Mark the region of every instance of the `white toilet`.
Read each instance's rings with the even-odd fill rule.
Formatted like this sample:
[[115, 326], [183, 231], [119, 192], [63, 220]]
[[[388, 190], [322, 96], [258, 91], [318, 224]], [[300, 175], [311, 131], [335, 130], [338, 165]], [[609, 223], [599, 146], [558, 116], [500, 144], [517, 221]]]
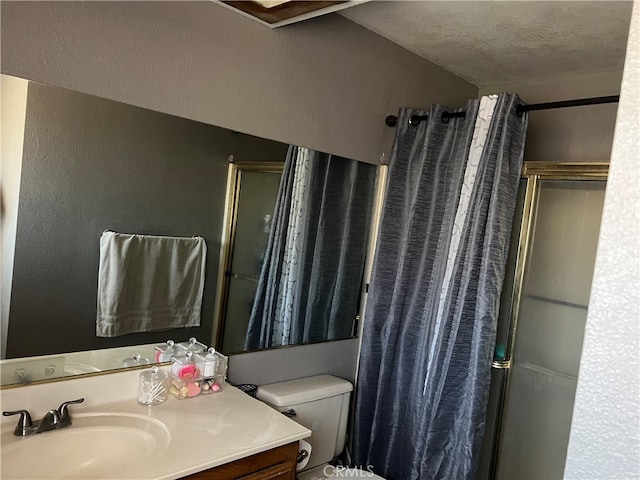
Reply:
[[332, 467], [327, 464], [344, 450], [350, 397], [353, 387], [350, 382], [330, 375], [321, 375], [262, 386], [258, 388], [257, 397], [277, 410], [283, 412], [312, 431], [311, 437], [305, 440], [313, 446], [309, 461], [304, 469], [297, 474], [298, 480], [322, 480], [326, 479], [345, 480], [359, 480], [364, 479], [385, 480], [367, 470], [360, 470], [344, 467]]

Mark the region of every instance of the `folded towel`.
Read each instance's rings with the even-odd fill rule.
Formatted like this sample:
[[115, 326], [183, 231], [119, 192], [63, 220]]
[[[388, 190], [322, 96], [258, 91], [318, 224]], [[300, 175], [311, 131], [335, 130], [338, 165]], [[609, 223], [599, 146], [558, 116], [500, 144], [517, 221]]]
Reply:
[[96, 331], [98, 337], [111, 337], [133, 333], [199, 326], [205, 273], [206, 245], [202, 237], [187, 238], [126, 234], [105, 231], [100, 240], [100, 260], [98, 282], [97, 321]]

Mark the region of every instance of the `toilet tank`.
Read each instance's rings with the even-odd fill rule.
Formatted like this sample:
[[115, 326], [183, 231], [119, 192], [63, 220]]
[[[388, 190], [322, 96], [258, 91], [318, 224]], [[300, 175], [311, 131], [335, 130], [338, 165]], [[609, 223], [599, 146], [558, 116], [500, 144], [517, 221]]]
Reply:
[[310, 438], [306, 440], [312, 445], [312, 454], [307, 468], [311, 468], [330, 461], [342, 452], [345, 442], [350, 395], [353, 388], [351, 383], [338, 377], [327, 375], [322, 375], [266, 385], [259, 387], [257, 393], [258, 398], [281, 412], [292, 410], [296, 413], [291, 418], [311, 430], [312, 434]]

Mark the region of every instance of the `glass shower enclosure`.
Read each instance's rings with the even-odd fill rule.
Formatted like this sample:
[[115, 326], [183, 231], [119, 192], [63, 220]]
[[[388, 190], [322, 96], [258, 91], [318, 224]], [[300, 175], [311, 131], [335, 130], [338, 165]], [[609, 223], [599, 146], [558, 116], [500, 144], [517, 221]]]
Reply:
[[506, 278], [502, 294], [483, 453], [478, 479], [559, 479], [563, 476], [588, 304], [609, 164], [567, 164], [544, 162], [526, 162], [523, 171]]
[[217, 329], [212, 344], [221, 345], [223, 353], [243, 352], [247, 328], [270, 233], [272, 218], [277, 198], [284, 162], [264, 162], [250, 163], [230, 163], [229, 169], [227, 209], [222, 259], [223, 270], [219, 276], [220, 285], [217, 318]]

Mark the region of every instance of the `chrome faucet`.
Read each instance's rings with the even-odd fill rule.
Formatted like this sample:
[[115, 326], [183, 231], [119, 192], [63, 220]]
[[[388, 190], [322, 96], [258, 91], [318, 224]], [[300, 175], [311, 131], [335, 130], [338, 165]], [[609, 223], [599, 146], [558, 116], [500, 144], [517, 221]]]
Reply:
[[26, 436], [66, 427], [71, 426], [71, 417], [69, 413], [69, 404], [78, 404], [84, 402], [84, 397], [80, 399], [64, 402], [60, 405], [58, 409], [53, 409], [46, 413], [42, 419], [34, 422], [27, 410], [9, 411], [4, 411], [2, 416], [20, 415], [18, 423], [14, 431], [14, 435], [19, 436]]

